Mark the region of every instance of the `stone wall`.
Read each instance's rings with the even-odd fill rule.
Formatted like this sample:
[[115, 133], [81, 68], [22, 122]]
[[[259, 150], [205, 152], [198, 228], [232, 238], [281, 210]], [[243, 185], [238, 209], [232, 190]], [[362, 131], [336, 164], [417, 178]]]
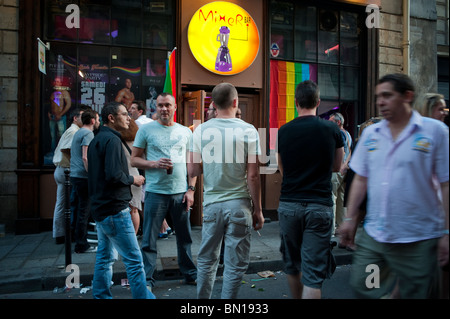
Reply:
[[[437, 25], [436, 4], [435, 0], [410, 0], [410, 63], [410, 75], [416, 84], [417, 90], [417, 97], [427, 92], [435, 92], [437, 89], [437, 54], [436, 31]], [[380, 77], [388, 73], [392, 73], [396, 72], [403, 73], [403, 45], [404, 41], [403, 32], [403, 0], [383, 0], [381, 3], [379, 61], [379, 73]]]
[[19, 19], [18, 0], [0, 0], [0, 110], [0, 201], [1, 205], [0, 214], [0, 224], [6, 224], [6, 231], [12, 231], [17, 213], [17, 177], [15, 171], [17, 167], [17, 108], [18, 86], [18, 37]]

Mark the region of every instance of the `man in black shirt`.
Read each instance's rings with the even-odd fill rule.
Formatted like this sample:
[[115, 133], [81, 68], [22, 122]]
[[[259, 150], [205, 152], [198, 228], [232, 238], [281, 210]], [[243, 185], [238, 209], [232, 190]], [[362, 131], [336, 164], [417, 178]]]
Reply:
[[288, 277], [288, 282], [294, 298], [321, 298], [321, 289], [323, 281], [331, 276], [335, 267], [334, 258], [331, 252], [330, 245], [333, 217], [333, 210], [331, 176], [333, 171], [338, 171], [342, 162], [343, 154], [343, 140], [338, 127], [333, 123], [322, 119], [316, 116], [316, 111], [320, 103], [318, 86], [313, 81], [304, 81], [297, 86], [295, 94], [295, 101], [299, 117], [279, 128], [277, 157], [279, 169], [283, 177], [280, 200], [278, 211], [281, 237], [281, 247]]
[[142, 176], [133, 176], [129, 175], [127, 159], [123, 149], [120, 131], [128, 129], [130, 121], [127, 109], [121, 103], [113, 102], [104, 107], [102, 111], [102, 120], [104, 124], [90, 144], [88, 151], [88, 160], [89, 164], [88, 179], [89, 193], [91, 201], [92, 216], [96, 222], [98, 237], [98, 245], [93, 284], [93, 294], [94, 298], [108, 299], [113, 298], [109, 289], [112, 276], [112, 267], [116, 248], [122, 258], [125, 265], [133, 297], [137, 299], [155, 299], [154, 295], [147, 289], [142, 257], [131, 219], [129, 204], [132, 197], [130, 187], [133, 184], [140, 187], [146, 179]]

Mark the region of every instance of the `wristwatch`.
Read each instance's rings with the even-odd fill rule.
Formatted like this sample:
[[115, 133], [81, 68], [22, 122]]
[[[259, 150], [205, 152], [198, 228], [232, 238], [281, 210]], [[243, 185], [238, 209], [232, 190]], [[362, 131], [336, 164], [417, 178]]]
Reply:
[[189, 189], [195, 192], [196, 188], [195, 186], [188, 186], [188, 190]]

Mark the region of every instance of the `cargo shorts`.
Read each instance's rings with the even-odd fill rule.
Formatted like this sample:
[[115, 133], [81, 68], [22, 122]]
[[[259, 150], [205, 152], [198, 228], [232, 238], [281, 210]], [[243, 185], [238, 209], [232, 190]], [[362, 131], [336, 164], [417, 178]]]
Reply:
[[335, 259], [331, 251], [332, 248], [330, 243], [331, 239], [333, 219], [333, 207], [315, 203], [280, 202], [278, 210], [280, 230], [281, 242], [280, 250], [283, 256], [283, 260], [285, 264], [285, 272], [290, 275], [296, 275], [302, 273], [302, 283], [306, 286], [313, 288], [320, 289], [324, 280], [330, 278], [336, 267]]

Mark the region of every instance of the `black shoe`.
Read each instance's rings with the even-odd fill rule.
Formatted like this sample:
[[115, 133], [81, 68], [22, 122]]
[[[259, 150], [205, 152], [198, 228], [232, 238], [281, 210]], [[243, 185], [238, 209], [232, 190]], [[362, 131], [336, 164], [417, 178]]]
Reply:
[[79, 254], [80, 253], [96, 253], [97, 251], [97, 246], [88, 246], [88, 247], [84, 249], [76, 248], [75, 249], [75, 253]]
[[55, 242], [57, 245], [64, 244], [65, 242], [65, 236], [60, 236], [55, 238]]

